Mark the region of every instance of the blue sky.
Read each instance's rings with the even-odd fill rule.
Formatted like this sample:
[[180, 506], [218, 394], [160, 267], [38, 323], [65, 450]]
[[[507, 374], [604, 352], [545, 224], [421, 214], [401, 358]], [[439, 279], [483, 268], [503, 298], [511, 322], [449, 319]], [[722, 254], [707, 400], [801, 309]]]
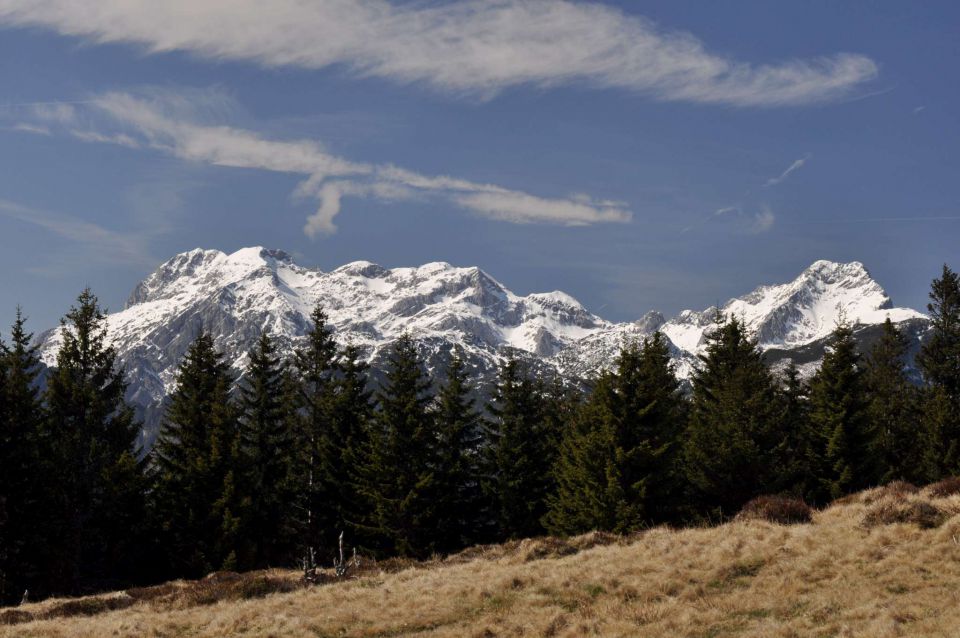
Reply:
[[922, 309], [930, 280], [943, 262], [957, 264], [960, 231], [960, 95], [957, 3], [723, 2], [388, 2], [384, 0], [251, 2], [0, 0], [0, 296], [9, 315], [22, 303], [36, 331], [53, 325], [81, 288], [89, 284], [108, 307], [119, 310], [133, 286], [169, 256], [198, 246], [229, 251], [252, 244], [284, 248], [304, 264], [329, 269], [360, 258], [396, 267], [439, 260], [480, 266], [518, 293], [562, 289], [607, 319], [630, 320], [651, 309], [701, 308], [767, 283], [786, 281], [816, 259], [862, 260], [897, 303]]

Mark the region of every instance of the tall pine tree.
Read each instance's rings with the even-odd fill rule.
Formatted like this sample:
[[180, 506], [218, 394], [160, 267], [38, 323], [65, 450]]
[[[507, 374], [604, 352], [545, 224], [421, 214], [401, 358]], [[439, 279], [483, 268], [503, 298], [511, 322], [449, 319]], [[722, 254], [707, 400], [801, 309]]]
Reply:
[[50, 589], [43, 576], [49, 565], [46, 561], [46, 534], [52, 522], [49, 509], [49, 483], [44, 478], [56, 470], [50, 463], [49, 455], [43, 447], [49, 443], [43, 437], [44, 415], [38, 381], [41, 365], [35, 347], [31, 345], [33, 336], [26, 331], [24, 318], [19, 307], [11, 331], [11, 344], [8, 350], [0, 344], [0, 602], [14, 602], [27, 588], [41, 595]]
[[914, 482], [928, 482], [935, 477], [935, 468], [930, 467], [928, 453], [932, 444], [927, 432], [917, 426], [920, 421], [918, 388], [908, 379], [905, 368], [909, 342], [888, 317], [882, 327], [881, 335], [866, 357], [864, 377], [867, 393], [867, 418], [873, 431], [873, 455], [877, 460], [881, 473], [878, 480], [883, 483], [899, 479]]
[[16, 562], [18, 537], [10, 529], [10, 503], [14, 490], [7, 482], [18, 463], [18, 455], [15, 446], [11, 424], [8, 418], [7, 379], [7, 356], [5, 344], [0, 339], [0, 606], [12, 601], [12, 594], [19, 586], [18, 581], [21, 577], [16, 569]]
[[453, 551], [474, 543], [482, 526], [483, 509], [480, 482], [480, 444], [482, 437], [482, 417], [476, 406], [462, 353], [458, 351], [453, 354], [446, 371], [446, 381], [439, 392], [434, 413], [438, 436], [435, 481], [437, 550], [444, 552]]
[[139, 428], [132, 409], [124, 400], [126, 384], [114, 350], [107, 342], [106, 318], [95, 296], [88, 288], [82, 292], [61, 324], [61, 346], [47, 386], [48, 425], [55, 461], [59, 470], [55, 477], [55, 505], [58, 509], [58, 537], [50, 547], [57, 565], [53, 578], [58, 590], [72, 592], [111, 587], [138, 577], [143, 545], [138, 537], [145, 519], [144, 500], [146, 486], [142, 463], [137, 460], [135, 445]]
[[238, 568], [247, 569], [288, 564], [293, 561], [295, 552], [296, 513], [293, 509], [294, 433], [291, 426], [289, 398], [285, 368], [268, 333], [263, 332], [249, 355], [248, 369], [241, 380], [237, 407], [239, 412], [238, 445], [239, 474], [235, 483], [242, 493], [237, 559]]
[[340, 532], [345, 532], [351, 544], [374, 546], [375, 542], [365, 524], [370, 513], [363, 488], [365, 463], [369, 449], [369, 441], [373, 417], [372, 392], [369, 388], [368, 366], [361, 358], [362, 352], [358, 346], [352, 344], [346, 346], [338, 356], [332, 413], [332, 450], [336, 452], [329, 457], [331, 462], [325, 471], [330, 480], [332, 492], [328, 506], [337, 512], [332, 519], [336, 524], [328, 544], [320, 543], [320, 547], [327, 547], [332, 550]]
[[223, 499], [236, 467], [236, 421], [229, 394], [232, 381], [229, 366], [215, 349], [212, 337], [202, 332], [191, 345], [180, 365], [176, 382], [152, 456], [155, 467], [154, 502], [163, 545], [173, 575], [197, 577], [223, 567], [232, 549], [232, 539], [226, 537], [225, 523], [231, 516]]
[[378, 406], [370, 432], [370, 441], [363, 469], [363, 490], [370, 507], [367, 526], [378, 540], [378, 548], [384, 553], [423, 558], [435, 551], [437, 441], [436, 421], [429, 407], [432, 399], [430, 392], [431, 382], [422, 369], [415, 343], [409, 335], [402, 335], [391, 347], [384, 379], [377, 394]]
[[782, 439], [778, 456], [781, 460], [781, 468], [780, 479], [774, 487], [775, 491], [782, 491], [802, 498], [815, 489], [818, 484], [812, 472], [810, 461], [815, 441], [809, 418], [809, 388], [800, 375], [800, 369], [791, 361], [782, 373], [779, 390], [779, 421]]
[[631, 345], [624, 348], [618, 358], [615, 372], [603, 374], [575, 426], [567, 428], [556, 469], [558, 491], [550, 500], [550, 511], [545, 520], [549, 531], [562, 534], [580, 533], [593, 529], [626, 532], [648, 524], [662, 522], [671, 517], [680, 490], [674, 465], [685, 406], [672, 368], [666, 339], [658, 333], [643, 342], [642, 346]]
[[342, 455], [342, 442], [338, 440], [334, 419], [337, 346], [326, 315], [318, 305], [311, 314], [313, 326], [308, 332], [305, 345], [296, 352], [294, 361], [299, 389], [296, 416], [299, 425], [297, 447], [299, 453], [295, 481], [299, 504], [302, 508], [302, 536], [299, 544], [304, 548], [325, 549], [332, 543], [343, 524], [341, 489], [345, 477]]
[[840, 496], [875, 484], [879, 478], [879, 463], [874, 455], [873, 432], [868, 416], [866, 386], [863, 376], [863, 368], [851, 325], [845, 319], [841, 319], [832, 333], [820, 368], [811, 381], [810, 394], [810, 420], [816, 441], [811, 461], [818, 478], [817, 484], [809, 496], [814, 502], [823, 503]]
[[775, 384], [756, 342], [749, 336], [743, 323], [735, 317], [725, 321], [718, 313], [717, 325], [707, 336], [706, 352], [699, 357], [701, 365], [694, 371], [690, 421], [687, 429], [684, 459], [686, 475], [701, 501], [701, 512], [729, 517], [751, 498], [776, 489], [782, 468], [780, 455], [782, 442]]
[[488, 408], [491, 418], [487, 424], [484, 466], [484, 492], [490, 503], [495, 539], [505, 539], [535, 536], [544, 532], [541, 520], [546, 511], [546, 501], [551, 485], [550, 471], [553, 454], [547, 434], [544, 430], [543, 401], [537, 390], [537, 385], [518, 360], [510, 358], [501, 366], [497, 384]]
[[924, 340], [917, 362], [928, 385], [924, 393], [923, 410], [926, 429], [931, 434], [935, 449], [939, 451], [934, 461], [940, 475], [960, 475], [960, 276], [944, 264], [941, 277], [932, 282], [928, 307], [932, 331]]

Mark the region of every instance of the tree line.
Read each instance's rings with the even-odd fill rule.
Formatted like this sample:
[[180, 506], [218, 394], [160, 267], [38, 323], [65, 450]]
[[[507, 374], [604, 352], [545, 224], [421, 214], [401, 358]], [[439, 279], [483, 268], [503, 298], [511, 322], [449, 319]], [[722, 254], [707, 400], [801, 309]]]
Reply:
[[662, 333], [624, 346], [612, 365], [583, 391], [558, 379], [535, 376], [516, 358], [503, 362], [488, 402], [478, 403], [467, 360], [455, 349], [439, 383], [429, 377], [409, 335], [392, 344], [382, 380], [374, 382], [357, 346], [339, 347], [321, 307], [312, 312], [313, 327], [290, 361], [281, 357], [266, 331], [250, 351], [245, 372], [237, 380], [209, 334], [198, 335], [183, 358], [156, 443], [147, 455], [134, 448], [140, 426], [124, 398], [126, 386], [97, 298], [86, 289], [63, 319], [57, 364], [45, 374], [20, 310], [0, 355], [0, 603], [16, 602], [28, 588], [34, 596], [81, 593], [179, 577], [200, 577], [212, 571], [294, 566], [312, 550], [322, 563], [332, 559], [339, 533], [369, 556], [425, 557], [455, 552], [467, 546], [545, 534], [569, 535], [597, 529], [623, 533], [660, 524], [680, 525], [723, 520], [759, 494], [790, 494], [818, 506], [847, 493], [892, 480], [927, 482], [960, 473], [960, 277], [946, 266], [930, 291], [930, 329], [915, 360], [924, 382], [912, 383], [905, 369], [909, 342], [888, 319], [877, 342], [861, 353], [849, 322], [841, 321], [832, 332], [821, 367], [807, 382], [794, 365], [773, 373], [741, 319], [718, 314], [687, 391], [677, 378]]

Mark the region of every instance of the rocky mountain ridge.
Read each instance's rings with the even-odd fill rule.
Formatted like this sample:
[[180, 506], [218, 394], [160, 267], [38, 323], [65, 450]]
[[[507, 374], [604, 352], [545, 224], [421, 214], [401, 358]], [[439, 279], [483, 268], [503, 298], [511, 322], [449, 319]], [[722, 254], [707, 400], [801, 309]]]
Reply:
[[[145, 443], [153, 439], [165, 397], [173, 387], [177, 366], [190, 343], [202, 331], [209, 332], [239, 375], [245, 369], [247, 353], [263, 329], [277, 338], [281, 351], [292, 352], [310, 327], [309, 314], [318, 302], [328, 314], [338, 342], [359, 345], [376, 370], [393, 340], [405, 332], [413, 335], [429, 368], [440, 372], [455, 346], [461, 349], [482, 385], [491, 382], [498, 364], [509, 353], [572, 379], [588, 378], [610, 364], [623, 344], [662, 331], [670, 340], [680, 376], [688, 378], [718, 309], [682, 312], [668, 320], [659, 312], [650, 312], [636, 322], [614, 323], [590, 313], [575, 298], [559, 291], [518, 296], [479, 268], [436, 262], [417, 267], [388, 269], [367, 261], [352, 262], [329, 272], [298, 266], [288, 253], [252, 246], [227, 255], [221, 251], [196, 249], [171, 258], [134, 289], [124, 310], [108, 315], [109, 337], [130, 377], [130, 398], [141, 410], [146, 422]], [[922, 313], [894, 305], [861, 264], [817, 261], [789, 284], [761, 286], [747, 295], [729, 300], [720, 311], [741, 317], [775, 361], [797, 354], [800, 363], [815, 366], [817, 349], [842, 314], [868, 332], [889, 317], [918, 336], [927, 322]], [[41, 357], [53, 366], [60, 338], [59, 328], [42, 336]]]

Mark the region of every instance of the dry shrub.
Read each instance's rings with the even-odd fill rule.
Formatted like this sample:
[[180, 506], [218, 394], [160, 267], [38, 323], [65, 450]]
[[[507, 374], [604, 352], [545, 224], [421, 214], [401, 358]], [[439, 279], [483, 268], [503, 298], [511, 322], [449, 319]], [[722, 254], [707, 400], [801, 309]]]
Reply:
[[47, 619], [80, 616], [91, 616], [132, 606], [136, 601], [128, 596], [112, 596], [110, 597], [87, 597], [67, 600], [52, 605], [42, 616]]
[[903, 498], [888, 498], [877, 502], [868, 509], [861, 523], [864, 528], [871, 528], [898, 523], [909, 523], [914, 524], [923, 529], [929, 529], [937, 527], [943, 523], [946, 518], [945, 513], [937, 507], [926, 501], [914, 499], [910, 500]]
[[33, 613], [17, 609], [12, 609], [0, 612], [0, 625], [11, 625], [29, 622], [36, 620], [48, 620], [81, 616], [94, 616], [107, 612], [128, 608], [137, 602], [127, 595], [110, 595], [108, 596], [94, 596], [57, 601], [45, 609]]
[[394, 557], [379, 561], [361, 561], [359, 570], [348, 572], [353, 575], [366, 575], [380, 573], [397, 573], [415, 567], [423, 567], [430, 566], [434, 561], [429, 561], [419, 562], [414, 559], [406, 557]]
[[927, 487], [924, 491], [930, 496], [936, 498], [943, 498], [955, 495], [960, 493], [960, 477], [954, 476], [942, 480]]
[[810, 523], [812, 519], [812, 509], [802, 499], [785, 496], [761, 496], [751, 500], [741, 509], [736, 518], [740, 520], [762, 520], [778, 524], [791, 524]]
[[261, 598], [273, 593], [294, 591], [304, 586], [302, 582], [289, 576], [284, 577], [263, 571], [245, 573], [227, 572], [214, 572], [202, 579], [193, 581], [177, 581], [150, 587], [132, 588], [125, 593], [131, 602], [145, 602], [155, 609], [160, 610], [182, 609], [213, 604], [222, 601], [234, 601]]
[[857, 504], [870, 505], [881, 500], [886, 498], [903, 499], [908, 496], [919, 492], [919, 488], [915, 485], [909, 482], [900, 480], [896, 480], [885, 485], [859, 492], [854, 493], [835, 499], [830, 506]]
[[185, 586], [176, 581], [172, 581], [158, 585], [142, 587], [137, 587], [126, 590], [126, 594], [138, 602], [145, 602], [164, 597], [168, 597]]
[[539, 537], [521, 540], [512, 540], [499, 545], [480, 545], [465, 549], [444, 559], [443, 564], [461, 564], [481, 560], [491, 561], [512, 558], [524, 562], [569, 556], [595, 547], [627, 542], [628, 539], [622, 536], [602, 531], [596, 531], [570, 538], [548, 537]]
[[565, 539], [554, 537], [544, 537], [526, 540], [521, 542], [518, 548], [518, 555], [524, 562], [569, 556], [595, 547], [611, 545], [622, 540], [620, 536], [606, 532], [595, 531], [582, 535]]
[[23, 611], [15, 609], [11, 609], [0, 612], [0, 625], [10, 625], [31, 622], [34, 618], [33, 614]]
[[181, 591], [177, 597], [183, 607], [188, 607], [213, 604], [222, 601], [231, 601], [261, 598], [273, 593], [295, 591], [303, 586], [299, 581], [267, 575], [261, 572], [255, 572], [247, 574], [234, 574], [228, 578], [204, 579]]
[[915, 485], [909, 482], [901, 480], [897, 480], [884, 485], [880, 489], [883, 496], [896, 496], [901, 497], [915, 494], [919, 492], [919, 488]]

